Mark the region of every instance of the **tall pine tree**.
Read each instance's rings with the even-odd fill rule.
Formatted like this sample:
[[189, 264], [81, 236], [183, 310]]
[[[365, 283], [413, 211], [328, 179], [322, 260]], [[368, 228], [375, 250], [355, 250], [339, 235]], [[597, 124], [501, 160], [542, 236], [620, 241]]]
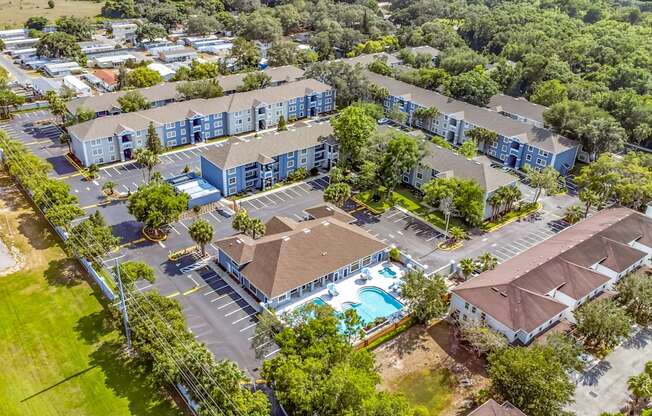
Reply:
[[147, 149], [151, 151], [157, 155], [160, 155], [163, 151], [163, 147], [160, 139], [152, 122], [149, 123], [147, 134]]

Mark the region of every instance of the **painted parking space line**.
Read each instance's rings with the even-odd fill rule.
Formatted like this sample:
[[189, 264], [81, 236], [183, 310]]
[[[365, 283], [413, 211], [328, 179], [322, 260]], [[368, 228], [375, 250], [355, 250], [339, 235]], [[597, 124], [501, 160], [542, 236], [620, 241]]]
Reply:
[[276, 206], [277, 204], [275, 201], [268, 197], [270, 196], [266, 195], [263, 195], [259, 200], [262, 202], [263, 199], [269, 204], [272, 206]]
[[275, 197], [281, 201], [281, 203], [285, 202], [285, 198], [284, 200], [279, 194], [279, 192], [274, 192], [276, 193], [269, 194], [268, 197], [274, 196]]
[[298, 221], [302, 221], [305, 219], [299, 215], [295, 213], [293, 214], [295, 218], [297, 218]]
[[234, 325], [246, 319], [256, 315], [257, 313], [258, 312], [253, 312], [255, 313], [249, 314], [232, 322], [232, 325]]
[[231, 291], [219, 296], [220, 297], [215, 298], [210, 300], [211, 303], [215, 302], [225, 297], [226, 296], [230, 295], [236, 292], [232, 290]]
[[310, 194], [311, 192], [311, 190], [308, 186], [308, 189], [306, 189], [304, 188], [308, 185], [302, 184], [299, 185], [292, 188], [295, 189], [297, 189], [305, 193], [306, 194]]
[[280, 352], [280, 348], [278, 348], [274, 350], [264, 356], [265, 359], [269, 358], [271, 355], [276, 354], [279, 350]]
[[238, 312], [243, 311], [239, 306], [238, 304], [238, 309], [235, 310], [225, 314], [224, 316], [227, 317], [232, 315]]
[[105, 169], [104, 168], [103, 173], [109, 176], [109, 177], [113, 177], [112, 176], [109, 172], [108, 169]]
[[395, 211], [385, 217], [386, 219], [390, 219], [395, 216], [401, 214], [402, 214], [402, 212], [398, 210], [393, 210]]
[[530, 245], [526, 244], [519, 240], [518, 240], [511, 242], [511, 245], [516, 247], [520, 249], [526, 250], [529, 249]]
[[175, 228], [173, 224], [170, 224], [171, 229], [177, 233], [177, 235], [181, 235], [181, 233]]
[[217, 309], [220, 310], [237, 302], [240, 299], [234, 299], [227, 303], [218, 307]]
[[294, 194], [295, 197], [302, 197], [303, 195], [295, 190], [296, 187], [294, 187], [286, 189], [286, 192]]
[[[204, 296], [208, 296], [217, 292], [229, 286], [228, 284], [224, 284], [224, 285], [214, 289], [212, 287], [211, 290], [203, 294]], [[212, 303], [212, 300], [211, 301]]]
[[186, 230], [189, 230], [188, 226], [187, 226], [182, 222], [184, 221], [179, 221], [178, 223], [182, 225]]
[[244, 331], [253, 327], [257, 325], [257, 322], [255, 322], [241, 329], [240, 330], [239, 332], [244, 332]]
[[173, 153], [172, 156], [175, 156], [179, 161], [183, 161], [183, 160], [179, 155], [178, 153]]
[[221, 223], [221, 219], [220, 219], [211, 212], [208, 212], [208, 215], [212, 217], [213, 219], [219, 223], [220, 221]]

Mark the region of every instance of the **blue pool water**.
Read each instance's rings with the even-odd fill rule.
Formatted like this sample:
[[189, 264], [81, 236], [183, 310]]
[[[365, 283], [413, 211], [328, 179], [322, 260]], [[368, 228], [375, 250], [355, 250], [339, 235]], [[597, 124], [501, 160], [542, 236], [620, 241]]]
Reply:
[[312, 303], [318, 306], [322, 306], [327, 305], [325, 301], [319, 297], [318, 297], [314, 299], [313, 298]]
[[365, 324], [372, 322], [379, 317], [387, 317], [402, 309], [403, 305], [391, 295], [378, 288], [369, 287], [360, 289], [358, 296], [360, 303], [349, 303], [344, 305], [344, 309], [354, 308]]
[[389, 267], [384, 267], [379, 273], [383, 276], [389, 278], [395, 278], [397, 274], [395, 271], [394, 271]]

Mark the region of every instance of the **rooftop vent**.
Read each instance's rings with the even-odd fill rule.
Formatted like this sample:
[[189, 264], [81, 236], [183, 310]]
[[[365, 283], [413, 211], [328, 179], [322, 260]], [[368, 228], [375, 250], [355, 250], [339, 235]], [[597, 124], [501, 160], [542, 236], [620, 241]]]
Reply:
[[506, 293], [501, 291], [502, 292], [499, 292], [501, 296], [506, 297], [507, 297], [507, 294]]
[[307, 229], [303, 229], [303, 232], [306, 234], [310, 233], [311, 231], [310, 229], [306, 228]]
[[499, 292], [499, 289], [495, 287], [491, 287], [492, 290], [496, 292]]
[[327, 252], [322, 252], [322, 256], [326, 256], [327, 254]]
[[282, 237], [282, 240], [285, 241], [289, 241], [290, 239], [290, 237], [289, 236], [286, 236]]
[[239, 239], [237, 239], [235, 240], [237, 244], [242, 244], [242, 241]]

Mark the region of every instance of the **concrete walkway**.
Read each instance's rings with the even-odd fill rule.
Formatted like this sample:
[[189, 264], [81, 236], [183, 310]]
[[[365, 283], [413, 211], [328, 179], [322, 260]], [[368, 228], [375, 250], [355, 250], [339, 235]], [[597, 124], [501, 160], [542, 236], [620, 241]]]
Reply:
[[628, 378], [642, 372], [646, 362], [652, 360], [652, 329], [648, 328], [641, 330], [611, 353], [594, 368], [583, 375], [576, 387], [574, 398], [575, 402], [566, 409], [574, 413], [578, 416], [596, 416], [603, 412], [619, 412], [630, 400], [627, 385]]

